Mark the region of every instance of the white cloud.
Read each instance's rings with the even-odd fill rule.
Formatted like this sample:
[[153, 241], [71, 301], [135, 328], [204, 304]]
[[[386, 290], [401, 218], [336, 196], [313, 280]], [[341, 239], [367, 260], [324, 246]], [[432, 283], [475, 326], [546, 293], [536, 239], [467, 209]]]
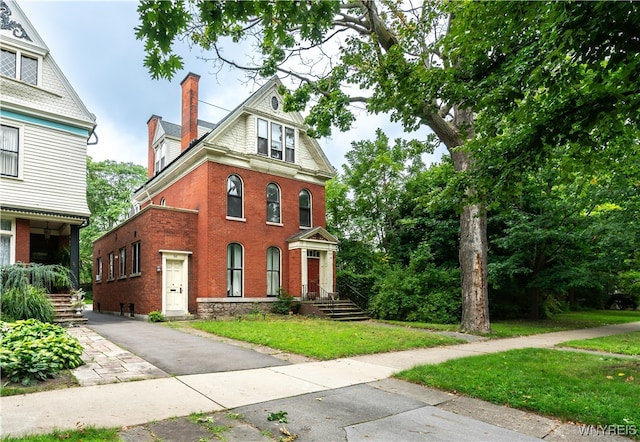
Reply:
[[123, 131], [121, 125], [107, 118], [98, 120], [98, 125], [96, 129], [96, 133], [98, 137], [98, 145], [89, 145], [87, 151], [93, 161], [114, 160], [120, 162], [130, 162], [147, 167], [147, 148], [148, 144], [146, 126], [141, 126], [139, 131]]

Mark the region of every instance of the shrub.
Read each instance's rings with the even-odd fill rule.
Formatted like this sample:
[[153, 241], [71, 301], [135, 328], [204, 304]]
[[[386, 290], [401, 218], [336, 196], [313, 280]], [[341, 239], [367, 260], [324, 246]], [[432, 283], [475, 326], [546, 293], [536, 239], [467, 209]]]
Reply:
[[299, 308], [299, 304], [295, 302], [295, 298], [287, 293], [285, 290], [281, 289], [277, 296], [277, 300], [273, 304], [271, 311], [273, 313], [285, 315], [289, 314], [290, 311], [295, 313]]
[[375, 317], [382, 319], [437, 323], [456, 323], [460, 321], [461, 315], [461, 297], [459, 283], [459, 270], [435, 266], [433, 259], [426, 246], [422, 245], [412, 254], [409, 266], [396, 266], [390, 269], [375, 286], [376, 295], [372, 298], [369, 304], [369, 312]]
[[1, 295], [0, 300], [0, 306], [4, 316], [18, 320], [35, 319], [42, 322], [52, 322], [55, 312], [52, 304], [46, 295], [44, 288], [38, 288], [28, 284], [25, 288], [12, 288]]
[[16, 321], [16, 323], [2, 323], [2, 333], [0, 349], [0, 366], [4, 378], [14, 382], [20, 382], [24, 385], [29, 385], [39, 380], [44, 380], [50, 377], [54, 377], [60, 370], [76, 368], [84, 363], [81, 357], [83, 348], [77, 339], [68, 335], [62, 327], [52, 324], [44, 323], [34, 319]]
[[51, 290], [54, 286], [69, 287], [71, 279], [69, 269], [60, 265], [47, 265], [35, 263], [24, 264], [20, 262], [15, 264], [0, 266], [0, 293], [4, 293], [12, 289], [20, 289], [25, 290], [30, 285], [47, 290]]
[[338, 270], [336, 277], [336, 288], [341, 297], [345, 297], [351, 300], [364, 310], [367, 310], [369, 299], [373, 291], [373, 287], [377, 278], [374, 273], [362, 274], [357, 274], [349, 270]]
[[159, 311], [151, 311], [148, 315], [148, 321], [151, 322], [164, 322], [166, 319], [164, 315]]

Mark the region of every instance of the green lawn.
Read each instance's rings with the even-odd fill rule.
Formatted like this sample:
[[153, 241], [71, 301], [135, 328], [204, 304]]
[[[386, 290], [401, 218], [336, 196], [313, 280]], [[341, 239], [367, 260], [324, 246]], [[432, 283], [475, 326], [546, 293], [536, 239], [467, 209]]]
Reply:
[[281, 350], [323, 360], [366, 354], [403, 350], [412, 348], [440, 346], [461, 343], [461, 340], [409, 328], [391, 327], [378, 324], [350, 322], [338, 322], [329, 320], [289, 317], [284, 318], [255, 316], [251, 319], [220, 321], [197, 321], [182, 323], [203, 331], [230, 338], [267, 346]]
[[550, 319], [538, 321], [528, 321], [524, 320], [514, 321], [496, 321], [491, 324], [493, 332], [492, 337], [502, 337], [521, 336], [567, 330], [586, 328], [598, 327], [606, 325], [640, 321], [640, 311], [598, 310], [583, 311], [557, 314]]
[[640, 427], [640, 361], [573, 352], [544, 349], [520, 349], [499, 353], [458, 359], [435, 365], [421, 366], [399, 373], [398, 378], [444, 390], [453, 391], [498, 404], [531, 411], [575, 422], [596, 425], [633, 425]]
[[634, 332], [625, 334], [591, 339], [569, 341], [561, 343], [560, 346], [599, 351], [636, 356], [640, 356], [640, 332]]
[[[605, 325], [640, 321], [640, 311], [595, 310], [557, 314], [551, 319], [536, 321], [521, 320], [499, 321], [491, 321], [492, 332], [488, 337], [495, 338], [501, 338], [517, 336], [522, 336], [567, 330], [596, 327]], [[387, 323], [401, 326], [431, 330], [443, 330], [454, 331], [459, 329], [459, 325], [450, 325], [393, 321], [382, 321]]]

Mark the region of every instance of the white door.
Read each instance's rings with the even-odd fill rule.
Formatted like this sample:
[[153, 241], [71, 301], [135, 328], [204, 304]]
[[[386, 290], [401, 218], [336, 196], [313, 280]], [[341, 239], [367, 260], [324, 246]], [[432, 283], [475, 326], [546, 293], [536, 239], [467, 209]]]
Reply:
[[182, 260], [173, 260], [167, 259], [165, 269], [166, 284], [165, 289], [166, 298], [165, 311], [178, 311], [185, 312], [187, 303], [187, 295], [184, 283], [183, 265], [184, 261]]

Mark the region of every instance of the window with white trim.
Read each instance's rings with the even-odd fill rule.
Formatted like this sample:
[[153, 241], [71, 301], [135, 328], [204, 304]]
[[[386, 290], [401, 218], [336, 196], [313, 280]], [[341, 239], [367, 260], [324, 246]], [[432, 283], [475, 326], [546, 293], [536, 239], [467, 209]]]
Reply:
[[287, 127], [277, 123], [258, 118], [257, 121], [257, 150], [258, 154], [292, 163], [295, 162], [295, 128]]
[[242, 245], [235, 243], [230, 243], [227, 248], [227, 297], [242, 297], [243, 289], [243, 250]]
[[167, 147], [165, 142], [163, 141], [160, 145], [156, 147], [155, 152], [154, 170], [154, 174], [158, 173], [165, 168], [166, 164]]
[[19, 162], [20, 140], [20, 132], [18, 128], [5, 125], [0, 125], [0, 175], [4, 176], [15, 177], [19, 177]]
[[311, 193], [306, 189], [302, 189], [299, 194], [299, 224], [301, 228], [309, 228], [312, 226], [311, 209]]
[[227, 217], [238, 218], [243, 218], [243, 186], [241, 178], [237, 175], [230, 175], [227, 179]]
[[120, 248], [119, 253], [119, 278], [126, 278], [127, 274], [126, 273], [126, 255], [127, 255], [125, 246], [124, 248]]
[[96, 282], [102, 282], [103, 270], [102, 262], [102, 258], [98, 257], [96, 260]]
[[272, 246], [267, 249], [267, 296], [277, 296], [279, 293], [281, 280], [280, 275], [281, 262], [280, 259], [280, 249]]
[[7, 265], [12, 264], [15, 258], [14, 253], [15, 234], [14, 233], [14, 222], [9, 219], [0, 219], [0, 265]]
[[9, 77], [20, 80], [31, 85], [38, 85], [39, 81], [40, 57], [25, 54], [20, 51], [13, 51], [6, 49], [2, 49], [0, 52], [0, 74]]
[[131, 276], [136, 276], [141, 274], [141, 264], [140, 245], [140, 241], [132, 243], [131, 247], [132, 253], [132, 271]]
[[267, 222], [272, 223], [280, 224], [281, 222], [280, 194], [280, 189], [277, 184], [271, 183], [267, 185], [266, 193], [267, 215]]
[[113, 280], [114, 278], [114, 272], [115, 258], [113, 253], [111, 251], [108, 256], [108, 276], [107, 280]]

